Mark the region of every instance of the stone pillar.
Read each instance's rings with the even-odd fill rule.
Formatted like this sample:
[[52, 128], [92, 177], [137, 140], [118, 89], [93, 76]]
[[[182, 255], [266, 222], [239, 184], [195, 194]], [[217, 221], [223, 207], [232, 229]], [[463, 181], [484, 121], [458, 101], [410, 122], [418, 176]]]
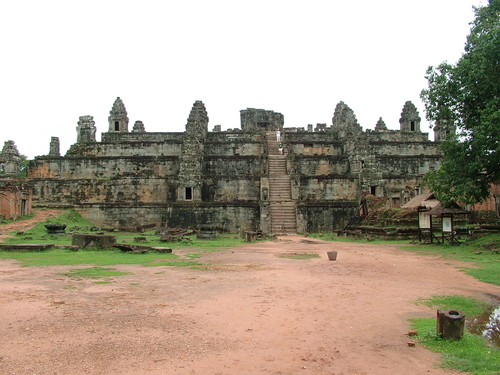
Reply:
[[57, 137], [51, 137], [50, 147], [49, 156], [60, 156], [60, 145], [59, 138]]

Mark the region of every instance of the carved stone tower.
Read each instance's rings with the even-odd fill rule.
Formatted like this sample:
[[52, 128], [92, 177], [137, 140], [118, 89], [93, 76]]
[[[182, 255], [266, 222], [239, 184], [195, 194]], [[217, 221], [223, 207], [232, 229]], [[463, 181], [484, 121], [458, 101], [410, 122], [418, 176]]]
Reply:
[[433, 130], [434, 130], [434, 140], [437, 142], [444, 141], [450, 133], [451, 134], [455, 134], [456, 132], [456, 127], [454, 124], [450, 125], [445, 122], [446, 121], [441, 121], [440, 123], [436, 123]]
[[138, 120], [134, 123], [133, 127], [132, 132], [137, 133], [144, 133], [146, 132], [145, 127], [142, 121]]
[[193, 106], [187, 121], [185, 134], [181, 150], [180, 167], [178, 178], [179, 183], [177, 191], [177, 200], [186, 201], [201, 201], [202, 168], [205, 138], [208, 130], [208, 120], [209, 120], [205, 106], [202, 101], [196, 101]]
[[129, 120], [127, 114], [123, 101], [118, 97], [117, 97], [110, 112], [110, 116], [108, 117], [109, 127], [109, 132], [128, 132], [128, 124]]
[[20, 164], [21, 160], [20, 155], [15, 144], [12, 140], [4, 142], [4, 146], [0, 154], [0, 163], [2, 163], [4, 168], [5, 175], [10, 176], [15, 176], [19, 175], [20, 171]]
[[272, 131], [283, 130], [284, 122], [284, 116], [280, 113], [268, 110], [248, 108], [245, 110], [241, 110], [240, 113], [241, 129], [244, 131]]
[[96, 132], [95, 121], [93, 121], [93, 116], [88, 115], [84, 116], [80, 116], [79, 119], [77, 128], [77, 143], [91, 143], [95, 142], [95, 134]]
[[354, 136], [358, 135], [362, 133], [362, 127], [358, 123], [355, 115], [353, 110], [343, 102], [341, 100], [336, 106], [332, 120], [332, 131], [337, 132], [340, 138], [345, 138], [350, 136]]
[[415, 106], [411, 101], [407, 101], [404, 105], [399, 122], [400, 122], [400, 130], [406, 132], [420, 132], [420, 125], [421, 119], [417, 110]]
[[382, 132], [387, 131], [388, 129], [385, 123], [382, 118], [383, 117], [380, 117], [376, 124], [375, 129], [375, 131]]

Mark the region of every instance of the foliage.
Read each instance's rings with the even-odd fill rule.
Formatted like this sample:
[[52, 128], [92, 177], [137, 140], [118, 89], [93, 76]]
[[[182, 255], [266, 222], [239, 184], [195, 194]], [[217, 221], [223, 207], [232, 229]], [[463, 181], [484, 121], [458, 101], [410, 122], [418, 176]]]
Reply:
[[436, 67], [429, 67], [427, 71], [428, 89], [422, 90], [421, 97], [425, 104], [427, 119], [450, 130], [457, 129], [457, 134], [450, 133], [442, 145], [443, 159], [440, 169], [429, 173], [425, 181], [441, 201], [456, 201], [468, 204], [484, 201], [489, 195], [490, 184], [500, 180], [500, 0], [489, 0], [488, 6], [474, 7], [475, 19], [471, 24], [471, 28], [465, 47], [465, 51], [455, 66], [444, 62]]

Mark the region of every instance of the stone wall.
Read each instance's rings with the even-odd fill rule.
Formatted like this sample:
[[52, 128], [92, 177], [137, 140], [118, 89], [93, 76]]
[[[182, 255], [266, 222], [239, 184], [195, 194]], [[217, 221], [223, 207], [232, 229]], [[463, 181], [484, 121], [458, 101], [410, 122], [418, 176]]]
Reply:
[[160, 226], [184, 226], [215, 224], [233, 232], [262, 229], [269, 230], [270, 213], [268, 195], [272, 178], [269, 174], [266, 131], [281, 130], [286, 160], [287, 173], [291, 176], [292, 197], [297, 207], [297, 230], [301, 232], [341, 230], [356, 211], [360, 198], [366, 194], [387, 198], [388, 205], [398, 207], [418, 193], [422, 193], [421, 176], [440, 165], [439, 142], [429, 142], [427, 133], [420, 132], [420, 119], [415, 107], [409, 102], [405, 103], [400, 122], [400, 130], [388, 130], [381, 118], [373, 129], [363, 131], [351, 109], [342, 101], [335, 109], [331, 127], [325, 124], [290, 129], [285, 128], [283, 115], [273, 111], [251, 109], [241, 110], [241, 129], [222, 131], [218, 125], [213, 132], [208, 131], [208, 114], [203, 103], [196, 100], [187, 121], [185, 133], [148, 133], [142, 121], [136, 121], [132, 132], [128, 131], [128, 117], [122, 100], [117, 98], [110, 113], [108, 132], [102, 133], [101, 142], [95, 142], [95, 128], [92, 116], [82, 116], [77, 127], [77, 141], [63, 157], [55, 150], [32, 161], [28, 172], [35, 202], [41, 206], [73, 207], [94, 223], [108, 226], [125, 227], [154, 223]]

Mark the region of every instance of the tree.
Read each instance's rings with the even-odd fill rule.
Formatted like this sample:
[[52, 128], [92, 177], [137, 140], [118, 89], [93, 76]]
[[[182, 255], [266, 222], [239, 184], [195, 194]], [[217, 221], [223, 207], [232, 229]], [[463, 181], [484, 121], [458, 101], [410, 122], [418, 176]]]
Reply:
[[483, 201], [488, 197], [491, 184], [500, 181], [500, 0], [489, 0], [487, 6], [474, 7], [475, 17], [468, 35], [463, 55], [454, 66], [444, 62], [436, 67], [429, 67], [426, 73], [428, 88], [421, 91], [421, 97], [425, 105], [426, 116], [429, 121], [440, 126], [456, 127], [457, 132], [449, 134], [441, 145], [443, 157], [440, 169], [430, 172], [426, 178], [427, 185], [434, 191], [439, 199], [445, 201], [457, 201], [467, 204], [472, 204]]

